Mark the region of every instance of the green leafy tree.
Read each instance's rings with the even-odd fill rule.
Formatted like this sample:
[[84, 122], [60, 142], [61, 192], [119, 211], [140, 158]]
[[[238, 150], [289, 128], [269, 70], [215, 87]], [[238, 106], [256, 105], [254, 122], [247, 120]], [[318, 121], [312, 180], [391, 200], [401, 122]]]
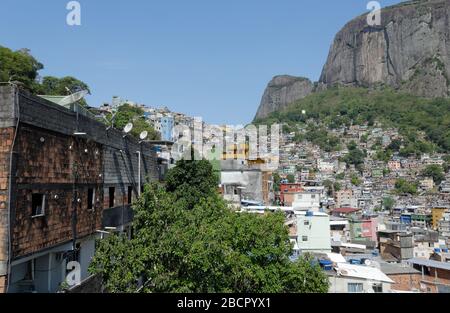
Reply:
[[[260, 215], [232, 212], [216, 190], [216, 178], [205, 161], [180, 161], [170, 174], [171, 178], [166, 187], [157, 184], [147, 185], [144, 192], [135, 204], [134, 236], [130, 241], [120, 235], [113, 235], [105, 240], [99, 241], [99, 247], [89, 269], [92, 273], [100, 275], [108, 292], [152, 292], [215, 293], [273, 293], [328, 292], [328, 278], [310, 256], [304, 256], [294, 262], [290, 260], [292, 248], [289, 238], [288, 228], [284, 225], [285, 217], [281, 212]], [[187, 202], [183, 198], [195, 189], [199, 189]], [[138, 280], [144, 282], [139, 288]]]
[[334, 188], [335, 192], [339, 191], [343, 188], [342, 187], [341, 183], [337, 182], [334, 183]]
[[[119, 106], [116, 114], [114, 118], [114, 127], [118, 129], [123, 129], [129, 122], [133, 123], [133, 128], [131, 132], [132, 136], [139, 137], [140, 132], [147, 131], [149, 134], [147, 139], [152, 140], [160, 140], [160, 135], [153, 127], [153, 126], [146, 121], [144, 116], [144, 112], [142, 108], [136, 107], [126, 103], [120, 106]], [[106, 117], [110, 124], [112, 120], [112, 115], [109, 113]]]
[[435, 184], [439, 185], [445, 178], [445, 175], [442, 167], [438, 165], [429, 165], [423, 170], [421, 174], [424, 176], [432, 178]]
[[353, 165], [357, 167], [363, 164], [365, 158], [365, 154], [362, 150], [358, 149], [356, 143], [353, 141], [349, 143], [348, 147], [349, 153], [342, 159], [349, 165]]
[[26, 88], [33, 91], [37, 86], [38, 71], [43, 69], [43, 65], [32, 56], [27, 49], [23, 49], [16, 51], [0, 46], [0, 82], [18, 81]]
[[352, 175], [351, 182], [354, 186], [360, 186], [362, 183], [361, 179], [356, 175]]
[[398, 194], [409, 194], [413, 195], [417, 194], [417, 185], [409, 182], [404, 179], [398, 179], [395, 184], [395, 188]]
[[[13, 51], [5, 47], [0, 46], [0, 82], [15, 81], [19, 82], [21, 87], [25, 88], [36, 94], [55, 95], [68, 95], [67, 87], [72, 93], [81, 90], [81, 89], [89, 91], [89, 87], [83, 82], [73, 77], [69, 76], [61, 78], [50, 76], [46, 76], [42, 78], [42, 82], [38, 82], [39, 71], [44, 68], [43, 64], [37, 61], [30, 53], [29, 49], [22, 49], [17, 51]], [[83, 105], [87, 105], [84, 99], [79, 102]]]
[[395, 200], [391, 197], [387, 197], [383, 198], [383, 206], [386, 210], [391, 211], [392, 211], [393, 208], [395, 204]]

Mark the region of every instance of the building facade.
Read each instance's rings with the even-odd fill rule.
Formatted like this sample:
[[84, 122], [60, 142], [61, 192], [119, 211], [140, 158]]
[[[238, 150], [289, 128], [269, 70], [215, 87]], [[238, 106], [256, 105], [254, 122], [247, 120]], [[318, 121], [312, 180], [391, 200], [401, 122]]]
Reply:
[[78, 262], [82, 282], [91, 278], [87, 268], [95, 252], [95, 240], [109, 231], [129, 231], [133, 216], [131, 205], [140, 192], [143, 183], [158, 179], [158, 170], [155, 152], [149, 144], [142, 143], [114, 129], [107, 130], [106, 126], [86, 116], [10, 86], [1, 86], [0, 92], [0, 292], [56, 292], [72, 269], [66, 266], [72, 261]]

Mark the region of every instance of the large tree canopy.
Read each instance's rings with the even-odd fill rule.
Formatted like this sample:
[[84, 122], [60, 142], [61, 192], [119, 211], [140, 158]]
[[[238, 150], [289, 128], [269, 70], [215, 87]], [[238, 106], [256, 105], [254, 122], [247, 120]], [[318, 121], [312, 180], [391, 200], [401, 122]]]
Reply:
[[29, 52], [29, 50], [23, 49], [17, 51], [13, 51], [5, 47], [0, 46], [0, 82], [16, 81], [19, 82], [24, 86], [32, 90], [36, 87], [37, 83], [36, 80], [38, 76], [38, 71], [43, 69], [43, 65], [36, 60]]
[[67, 87], [71, 92], [75, 92], [81, 89], [85, 89], [89, 90], [89, 87], [83, 82], [73, 77], [69, 76], [61, 78], [50, 76], [43, 77], [41, 83], [38, 79], [40, 70], [41, 70], [45, 67], [31, 55], [29, 50], [23, 49], [16, 51], [0, 46], [0, 81], [2, 82], [15, 81], [20, 83], [22, 87], [27, 89], [36, 94], [57, 95], [68, 95]]
[[[283, 213], [258, 215], [231, 211], [216, 191], [216, 178], [211, 165], [206, 161], [182, 161], [170, 172], [167, 187], [156, 184], [146, 186], [145, 191], [141, 197], [135, 204], [134, 236], [130, 241], [122, 235], [112, 235], [105, 240], [99, 242], [99, 246], [90, 268], [93, 273], [100, 274], [108, 291], [113, 292], [204, 292], [210, 293], [223, 292], [249, 293], [254, 292], [328, 292], [328, 279], [317, 264], [313, 263], [311, 257], [305, 256], [294, 262], [290, 260], [292, 249]], [[190, 192], [192, 197], [187, 201], [182, 200]], [[139, 279], [144, 283], [142, 288], [137, 287]]]

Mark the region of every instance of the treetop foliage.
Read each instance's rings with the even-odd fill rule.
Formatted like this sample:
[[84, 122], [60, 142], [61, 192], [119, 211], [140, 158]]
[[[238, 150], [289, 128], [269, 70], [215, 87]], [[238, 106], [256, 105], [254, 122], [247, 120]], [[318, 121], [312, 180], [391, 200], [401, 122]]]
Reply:
[[287, 228], [284, 224], [285, 218], [282, 213], [257, 215], [232, 211], [217, 192], [217, 180], [211, 165], [206, 161], [180, 161], [175, 168], [170, 171], [166, 186], [155, 184], [147, 185], [143, 194], [135, 204], [134, 239], [128, 240], [122, 235], [112, 235], [105, 240], [99, 242], [99, 248], [91, 266], [91, 271], [101, 275], [108, 291], [113, 292], [137, 292], [139, 278], [144, 283], [139, 292], [249, 293], [254, 292], [328, 292], [328, 278], [308, 255], [294, 262], [290, 260], [292, 249]]

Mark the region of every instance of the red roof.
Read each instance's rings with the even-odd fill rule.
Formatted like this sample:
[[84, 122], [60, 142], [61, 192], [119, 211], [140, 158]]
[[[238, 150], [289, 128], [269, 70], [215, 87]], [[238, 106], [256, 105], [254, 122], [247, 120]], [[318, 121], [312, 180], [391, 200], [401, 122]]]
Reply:
[[361, 210], [357, 208], [337, 208], [333, 210], [333, 214], [334, 212], [339, 213], [346, 214], [353, 213]]

